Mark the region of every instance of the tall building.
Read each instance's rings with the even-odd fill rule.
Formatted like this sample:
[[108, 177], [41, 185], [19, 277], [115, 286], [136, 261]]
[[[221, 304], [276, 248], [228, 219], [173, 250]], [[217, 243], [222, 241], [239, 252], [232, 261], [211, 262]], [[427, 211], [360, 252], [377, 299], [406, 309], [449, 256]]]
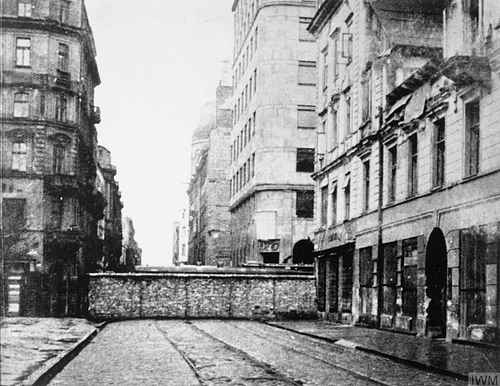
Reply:
[[318, 52], [323, 64], [318, 75], [327, 83], [318, 87], [319, 108], [318, 135], [321, 144], [318, 148], [315, 173], [318, 216], [314, 241], [316, 249], [319, 311], [327, 319], [431, 336], [491, 342], [498, 341], [499, 293], [500, 152], [498, 103], [500, 82], [497, 75], [500, 41], [497, 28], [500, 6], [489, 0], [436, 2], [432, 0], [408, 3], [394, 0], [368, 2], [331, 0], [323, 2], [309, 28], [318, 37]]
[[142, 261], [142, 250], [135, 239], [135, 230], [133, 220], [127, 216], [123, 216], [122, 223], [122, 231], [123, 235], [122, 250], [120, 261], [120, 266], [125, 268], [128, 271], [134, 271], [136, 266], [141, 265]]
[[237, 266], [250, 261], [262, 263], [293, 263], [311, 263], [310, 253], [301, 253], [309, 249], [310, 242], [308, 238], [314, 230], [313, 214], [314, 186], [310, 175], [314, 172], [315, 122], [316, 46], [313, 37], [306, 29], [315, 12], [315, 2], [291, 0], [265, 1], [235, 0], [232, 9], [234, 13], [233, 110], [233, 125], [231, 135], [230, 197], [232, 265]]
[[189, 228], [188, 263], [206, 265], [229, 265], [231, 260], [229, 247], [230, 243], [230, 234], [229, 229], [230, 217], [228, 209], [229, 201], [229, 185], [228, 172], [230, 157], [231, 108], [228, 100], [232, 94], [232, 89], [227, 71], [223, 71], [223, 75], [219, 85], [216, 90], [216, 104], [207, 104], [213, 107], [209, 115], [212, 120], [201, 120], [200, 124], [193, 137], [193, 148], [198, 147], [199, 151], [194, 170], [188, 190], [190, 211]]
[[123, 205], [121, 201], [121, 195], [118, 182], [115, 180], [116, 172], [116, 168], [111, 162], [111, 152], [102, 146], [98, 146], [97, 190], [102, 193], [106, 203], [104, 210], [104, 217], [98, 221], [98, 236], [102, 246], [100, 265], [101, 269], [115, 271], [123, 270], [125, 268], [120, 266], [120, 259], [122, 252], [122, 211]]
[[13, 287], [21, 285], [19, 313], [27, 315], [72, 315], [85, 313], [85, 288], [79, 285], [86, 273], [94, 270], [100, 255], [97, 231], [97, 220], [102, 219], [105, 200], [95, 187], [96, 170], [97, 138], [95, 124], [100, 123], [100, 110], [94, 103], [94, 89], [100, 82], [95, 56], [96, 51], [83, 0], [66, 1], [28, 0], [4, 0], [1, 6], [2, 43], [1, 66], [1, 113], [2, 229], [2, 257], [3, 271], [10, 279]]

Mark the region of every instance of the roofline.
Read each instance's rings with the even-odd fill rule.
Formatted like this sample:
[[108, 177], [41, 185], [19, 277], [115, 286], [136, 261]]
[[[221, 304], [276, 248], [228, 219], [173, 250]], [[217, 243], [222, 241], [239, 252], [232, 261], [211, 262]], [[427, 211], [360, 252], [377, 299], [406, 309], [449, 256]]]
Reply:
[[307, 28], [308, 31], [312, 34], [316, 34], [323, 25], [329, 16], [339, 9], [344, 0], [325, 0], [316, 13], [313, 19]]

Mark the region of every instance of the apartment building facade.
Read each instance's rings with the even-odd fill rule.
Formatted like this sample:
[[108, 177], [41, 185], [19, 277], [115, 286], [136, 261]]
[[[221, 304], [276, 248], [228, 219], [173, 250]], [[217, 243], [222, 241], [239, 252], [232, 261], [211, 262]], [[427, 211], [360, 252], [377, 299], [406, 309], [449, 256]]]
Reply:
[[314, 37], [305, 30], [314, 15], [315, 1], [297, 1], [235, 0], [232, 8], [234, 15], [233, 110], [233, 122], [231, 136], [230, 195], [232, 265], [237, 266], [250, 262], [274, 264], [312, 262], [310, 254], [300, 252], [308, 249], [314, 225], [313, 218], [314, 187], [310, 175], [314, 171], [315, 125], [315, 83], [316, 59]]
[[[315, 240], [317, 263], [319, 310], [325, 318], [430, 336], [494, 342], [498, 337], [498, 183], [498, 130], [494, 127], [500, 117], [493, 106], [498, 103], [498, 79], [494, 70], [498, 52], [498, 38], [494, 26], [498, 21], [498, 6], [488, 1], [452, 1], [441, 4], [426, 2], [410, 4], [387, 0], [367, 3], [335, 1], [323, 3], [310, 27], [318, 35], [319, 55], [324, 54], [324, 43], [335, 44], [336, 28], [342, 34], [352, 19], [353, 29], [346, 38], [352, 54], [351, 63], [340, 67], [340, 74], [358, 60], [357, 75], [348, 74], [354, 87], [351, 103], [342, 86], [338, 89], [341, 95], [327, 100], [329, 111], [319, 110], [318, 136], [319, 142], [315, 177], [317, 188], [317, 228]], [[336, 148], [330, 145], [336, 116], [339, 130], [352, 131], [352, 139], [340, 140]], [[330, 22], [329, 37], [325, 26]], [[318, 98], [324, 93], [319, 87]]]
[[2, 42], [2, 72], [1, 76], [2, 110], [1, 142], [2, 148], [2, 261], [4, 274], [11, 279], [11, 289], [3, 292], [16, 296], [20, 306], [16, 313], [27, 315], [77, 315], [85, 312], [85, 288], [79, 285], [86, 273], [95, 269], [100, 256], [96, 222], [104, 215], [105, 199], [95, 186], [96, 172], [97, 139], [95, 124], [100, 122], [99, 108], [94, 105], [94, 88], [100, 84], [93, 38], [83, 1], [5, 0], [1, 6]]
[[228, 73], [224, 70], [222, 78], [216, 92], [216, 103], [206, 105], [214, 107], [208, 111], [208, 119], [202, 119], [202, 123], [194, 133], [193, 138], [192, 153], [196, 155], [192, 159], [192, 170], [194, 170], [188, 190], [190, 212], [188, 233], [189, 243], [187, 247], [188, 252], [188, 264], [195, 265], [210, 265], [227, 266], [230, 261], [229, 239], [230, 241], [228, 205], [229, 201], [229, 181], [228, 177], [231, 123], [231, 109], [228, 101], [232, 94]]

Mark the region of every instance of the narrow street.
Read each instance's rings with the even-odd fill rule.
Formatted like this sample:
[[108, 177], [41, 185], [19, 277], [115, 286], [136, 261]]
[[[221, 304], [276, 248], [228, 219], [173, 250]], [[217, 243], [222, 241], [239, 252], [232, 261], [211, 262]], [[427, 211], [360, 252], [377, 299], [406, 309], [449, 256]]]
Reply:
[[379, 357], [336, 344], [325, 342], [296, 333], [279, 329], [268, 325], [247, 321], [225, 321], [203, 320], [188, 321], [168, 320], [142, 320], [108, 324], [88, 346], [51, 381], [50, 385], [174, 385], [392, 385], [456, 385], [461, 383], [453, 378], [429, 373]]

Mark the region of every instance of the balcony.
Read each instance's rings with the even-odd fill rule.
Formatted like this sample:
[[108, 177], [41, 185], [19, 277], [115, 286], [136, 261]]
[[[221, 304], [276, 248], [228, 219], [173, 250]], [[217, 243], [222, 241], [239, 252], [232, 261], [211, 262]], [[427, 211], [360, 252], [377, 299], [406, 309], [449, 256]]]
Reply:
[[78, 182], [77, 177], [73, 175], [52, 174], [44, 176], [44, 186], [46, 190], [52, 194], [55, 194], [65, 196], [70, 196], [75, 195], [79, 190]]
[[444, 76], [453, 81], [455, 85], [459, 88], [474, 84], [480, 84], [489, 88], [491, 81], [491, 71], [488, 59], [484, 57], [474, 56], [455, 56], [448, 59], [444, 62], [441, 70]]

